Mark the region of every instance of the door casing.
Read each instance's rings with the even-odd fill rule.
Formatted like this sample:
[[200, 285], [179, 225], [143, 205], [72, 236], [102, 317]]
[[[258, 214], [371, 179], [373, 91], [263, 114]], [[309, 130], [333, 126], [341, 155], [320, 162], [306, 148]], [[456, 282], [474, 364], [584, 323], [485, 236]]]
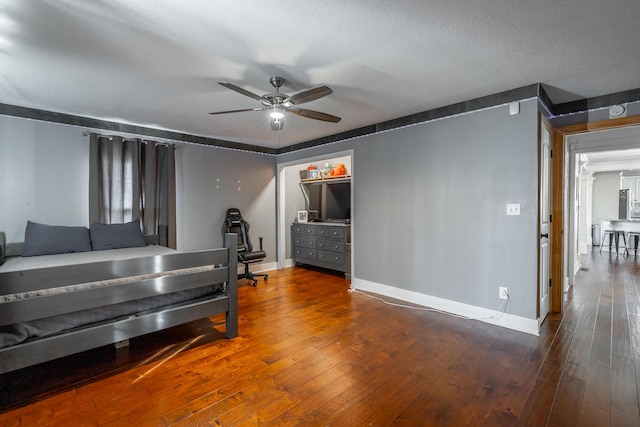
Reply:
[[[569, 174], [569, 168], [570, 162], [565, 161], [568, 150], [567, 137], [576, 134], [599, 131], [640, 124], [640, 115], [622, 118], [604, 120], [560, 127], [552, 129], [553, 142], [552, 175], [552, 216], [553, 220], [551, 224], [551, 278], [554, 285], [551, 289], [551, 311], [557, 313], [563, 313], [563, 294], [565, 286], [565, 270], [569, 277], [569, 281], [573, 280], [567, 255], [570, 237], [568, 217], [570, 213], [568, 184]], [[564, 230], [568, 230], [565, 236]], [[574, 283], [566, 283], [567, 286]]]

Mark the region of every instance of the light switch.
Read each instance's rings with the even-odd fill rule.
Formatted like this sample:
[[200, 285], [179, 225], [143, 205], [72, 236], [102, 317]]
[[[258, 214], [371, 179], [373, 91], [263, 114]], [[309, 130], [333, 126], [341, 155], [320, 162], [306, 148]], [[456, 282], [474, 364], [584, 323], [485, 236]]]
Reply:
[[507, 204], [507, 215], [520, 215], [520, 204]]

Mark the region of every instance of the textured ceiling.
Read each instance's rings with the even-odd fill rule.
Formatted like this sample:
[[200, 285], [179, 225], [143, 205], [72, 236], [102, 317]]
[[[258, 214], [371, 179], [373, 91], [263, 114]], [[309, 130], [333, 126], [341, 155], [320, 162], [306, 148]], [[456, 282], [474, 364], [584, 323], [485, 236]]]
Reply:
[[[0, 103], [157, 128], [237, 142], [277, 148], [536, 83], [543, 83], [554, 104], [640, 88], [640, 2], [636, 0], [487, 0], [483, 1], [439, 0], [375, 1], [346, 0], [338, 2], [299, 0], [264, 1], [166, 0], [0, 0]], [[289, 94], [320, 85], [329, 85], [335, 93], [302, 106], [344, 118], [336, 124], [287, 115], [283, 132], [271, 132], [265, 112], [250, 112], [213, 116], [207, 112], [258, 107], [258, 102], [216, 84], [225, 80], [260, 95], [272, 91], [268, 77], [276, 75], [286, 78], [282, 91]]]

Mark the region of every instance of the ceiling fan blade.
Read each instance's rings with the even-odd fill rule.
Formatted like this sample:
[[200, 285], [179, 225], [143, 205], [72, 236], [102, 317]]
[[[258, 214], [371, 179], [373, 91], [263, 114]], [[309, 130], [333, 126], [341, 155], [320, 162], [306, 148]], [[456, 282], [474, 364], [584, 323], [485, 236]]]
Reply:
[[261, 111], [264, 109], [262, 108], [250, 108], [246, 109], [231, 110], [225, 111], [215, 112], [207, 113], [213, 115], [222, 114], [233, 113], [251, 111]]
[[262, 100], [262, 97], [258, 95], [244, 89], [231, 83], [227, 82], [219, 82], [217, 83], [227, 88], [254, 99], [260, 101]]
[[305, 109], [291, 108], [286, 108], [285, 111], [299, 116], [328, 122], [337, 123], [341, 121], [341, 118], [333, 115], [317, 111]]
[[327, 86], [322, 86], [314, 88], [307, 90], [305, 90], [290, 96], [284, 101], [285, 105], [287, 102], [296, 105], [312, 101], [331, 94], [333, 90]]

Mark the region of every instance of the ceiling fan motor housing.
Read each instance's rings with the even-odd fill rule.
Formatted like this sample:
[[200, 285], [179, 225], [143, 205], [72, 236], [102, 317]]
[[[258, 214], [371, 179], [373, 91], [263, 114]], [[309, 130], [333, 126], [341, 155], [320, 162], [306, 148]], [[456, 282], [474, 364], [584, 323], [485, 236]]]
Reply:
[[270, 83], [277, 89], [281, 87], [285, 80], [284, 78], [276, 76], [270, 78]]

